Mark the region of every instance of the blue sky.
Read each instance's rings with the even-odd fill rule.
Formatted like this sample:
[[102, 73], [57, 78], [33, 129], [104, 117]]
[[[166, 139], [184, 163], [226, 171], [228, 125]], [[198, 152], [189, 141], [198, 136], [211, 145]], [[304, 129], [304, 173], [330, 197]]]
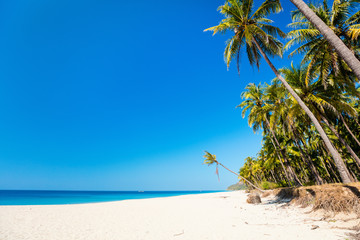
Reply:
[[[68, 0], [2, 0], [0, 7], [0, 189], [58, 189], [81, 190], [214, 190], [223, 189], [237, 181], [236, 177], [222, 170], [218, 181], [213, 167], [202, 165], [203, 150], [207, 150], [217, 155], [219, 160], [237, 172], [246, 156], [255, 156], [261, 146], [261, 134], [255, 135], [241, 116], [241, 110], [234, 107], [241, 102], [240, 94], [248, 83], [270, 81], [274, 75], [264, 61], [259, 72], [249, 66], [245, 57], [241, 62], [241, 76], [237, 75], [235, 63], [228, 71], [223, 59], [226, 36], [212, 36], [203, 29], [218, 24], [222, 17], [216, 10], [224, 1], [210, 0], [191, 1], [187, 0], [162, 1]], [[290, 31], [286, 26], [290, 21], [289, 11], [294, 8], [289, 1], [282, 1], [285, 11], [271, 18], [285, 31]], [[289, 65], [290, 59], [274, 59], [275, 65], [279, 67]]]

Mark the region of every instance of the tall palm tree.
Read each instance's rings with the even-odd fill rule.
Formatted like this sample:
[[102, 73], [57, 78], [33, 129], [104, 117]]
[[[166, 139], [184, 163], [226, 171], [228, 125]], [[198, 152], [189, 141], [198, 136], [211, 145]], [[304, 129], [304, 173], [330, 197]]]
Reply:
[[212, 31], [215, 33], [225, 33], [229, 31], [233, 32], [235, 36], [228, 40], [225, 50], [225, 60], [228, 66], [232, 59], [236, 58], [239, 63], [240, 49], [245, 46], [248, 58], [251, 64], [259, 67], [261, 55], [264, 58], [275, 74], [289, 92], [296, 100], [309, 117], [315, 126], [331, 153], [341, 176], [342, 181], [345, 183], [351, 182], [351, 177], [347, 174], [345, 165], [342, 161], [340, 155], [333, 146], [319, 122], [314, 115], [296, 93], [279, 73], [268, 57], [268, 56], [281, 56], [283, 47], [282, 43], [275, 37], [279, 36], [285, 38], [285, 34], [278, 28], [271, 25], [272, 21], [266, 17], [272, 13], [276, 13], [282, 10], [282, 8], [279, 0], [265, 0], [258, 9], [254, 10], [253, 4], [253, 0], [227, 0], [225, 4], [219, 7], [220, 12], [226, 17], [218, 25], [207, 29], [204, 31]]
[[[300, 0], [290, 0], [303, 14], [311, 23], [313, 25], [317, 28], [329, 43], [334, 47], [336, 51], [352, 70], [360, 81], [360, 62], [351, 51], [335, 33], [318, 17], [304, 1]], [[354, 36], [359, 36], [355, 28]], [[333, 2], [344, 2], [346, 1], [336, 0]], [[357, 14], [354, 18], [356, 18]]]

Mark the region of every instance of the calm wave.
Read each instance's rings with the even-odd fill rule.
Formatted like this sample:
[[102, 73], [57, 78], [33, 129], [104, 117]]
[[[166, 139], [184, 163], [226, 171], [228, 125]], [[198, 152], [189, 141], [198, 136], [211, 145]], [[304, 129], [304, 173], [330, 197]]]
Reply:
[[220, 191], [56, 191], [10, 190], [0, 190], [0, 205], [46, 205], [69, 204], [92, 203], [124, 200], [133, 199], [140, 199], [175, 196], [193, 194], [219, 192]]

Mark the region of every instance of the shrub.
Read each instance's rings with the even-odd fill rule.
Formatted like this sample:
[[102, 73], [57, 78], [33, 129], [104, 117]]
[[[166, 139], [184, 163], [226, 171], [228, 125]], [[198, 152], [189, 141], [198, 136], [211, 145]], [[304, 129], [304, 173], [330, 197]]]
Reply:
[[274, 189], [279, 187], [278, 184], [277, 184], [273, 182], [263, 181], [261, 184], [261, 188], [265, 190]]

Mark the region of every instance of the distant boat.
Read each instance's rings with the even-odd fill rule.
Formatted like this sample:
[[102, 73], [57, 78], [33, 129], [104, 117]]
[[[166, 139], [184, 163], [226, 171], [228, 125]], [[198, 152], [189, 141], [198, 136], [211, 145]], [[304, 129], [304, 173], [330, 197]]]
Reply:
[[140, 192], [145, 192], [143, 191], [137, 191]]

